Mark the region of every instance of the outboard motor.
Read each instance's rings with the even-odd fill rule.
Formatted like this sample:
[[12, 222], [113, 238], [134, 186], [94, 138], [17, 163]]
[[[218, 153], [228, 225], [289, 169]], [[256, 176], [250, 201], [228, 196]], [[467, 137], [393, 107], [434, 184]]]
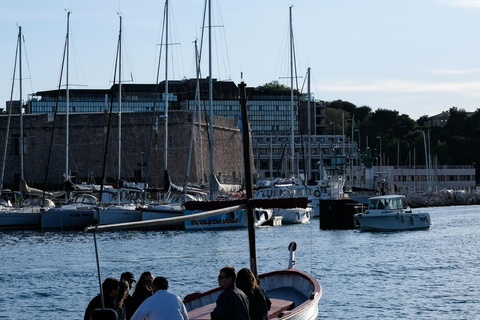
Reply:
[[294, 253], [296, 251], [297, 247], [297, 246], [296, 242], [291, 242], [288, 247], [289, 253], [290, 251], [289, 264], [288, 269], [292, 269], [295, 264], [295, 260]]

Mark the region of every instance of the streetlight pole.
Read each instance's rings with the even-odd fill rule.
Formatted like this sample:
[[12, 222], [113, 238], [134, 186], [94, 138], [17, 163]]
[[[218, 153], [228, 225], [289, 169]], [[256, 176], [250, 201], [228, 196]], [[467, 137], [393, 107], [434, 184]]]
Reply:
[[384, 165], [383, 164], [382, 146], [382, 141], [381, 136], [378, 136], [375, 138], [379, 139], [380, 151], [380, 166]]

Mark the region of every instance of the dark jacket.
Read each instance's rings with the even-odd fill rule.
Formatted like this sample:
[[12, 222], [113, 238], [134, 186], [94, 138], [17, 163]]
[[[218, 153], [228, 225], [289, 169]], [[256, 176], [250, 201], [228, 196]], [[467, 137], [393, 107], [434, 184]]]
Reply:
[[249, 314], [251, 320], [268, 320], [268, 310], [270, 310], [271, 305], [271, 301], [266, 295], [265, 291], [261, 288], [258, 285], [251, 294], [247, 295], [249, 302]]
[[[98, 295], [92, 299], [88, 305], [84, 315], [84, 320], [89, 320], [91, 311], [98, 308], [102, 308], [101, 300], [101, 296], [100, 294]], [[114, 303], [115, 302], [107, 297], [104, 297], [105, 308], [108, 308], [115, 309]]]
[[239, 289], [233, 284], [225, 288], [218, 298], [216, 302], [216, 307], [211, 314], [211, 320], [249, 320], [249, 304], [247, 296]]

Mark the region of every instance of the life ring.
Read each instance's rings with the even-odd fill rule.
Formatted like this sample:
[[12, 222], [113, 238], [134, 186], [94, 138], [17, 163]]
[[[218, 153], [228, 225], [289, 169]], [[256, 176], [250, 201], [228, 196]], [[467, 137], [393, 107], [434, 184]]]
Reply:
[[314, 196], [316, 197], [320, 197], [321, 193], [319, 190], [315, 190], [314, 192]]

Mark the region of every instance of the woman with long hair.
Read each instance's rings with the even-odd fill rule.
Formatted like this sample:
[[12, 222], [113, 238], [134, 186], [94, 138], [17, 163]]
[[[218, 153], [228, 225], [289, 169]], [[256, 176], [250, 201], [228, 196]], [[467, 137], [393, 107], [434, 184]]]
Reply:
[[131, 310], [128, 311], [128, 313], [133, 315], [137, 308], [141, 305], [144, 300], [153, 295], [153, 289], [152, 285], [153, 283], [154, 277], [150, 271], [145, 271], [147, 272], [142, 273], [135, 287], [134, 294], [133, 292], [132, 299]]
[[237, 273], [236, 282], [236, 286], [246, 294], [248, 298], [249, 302], [249, 314], [251, 320], [268, 320], [268, 310], [270, 310], [271, 305], [271, 301], [266, 295], [265, 291], [258, 285], [255, 277], [251, 270], [247, 268], [243, 268]]

